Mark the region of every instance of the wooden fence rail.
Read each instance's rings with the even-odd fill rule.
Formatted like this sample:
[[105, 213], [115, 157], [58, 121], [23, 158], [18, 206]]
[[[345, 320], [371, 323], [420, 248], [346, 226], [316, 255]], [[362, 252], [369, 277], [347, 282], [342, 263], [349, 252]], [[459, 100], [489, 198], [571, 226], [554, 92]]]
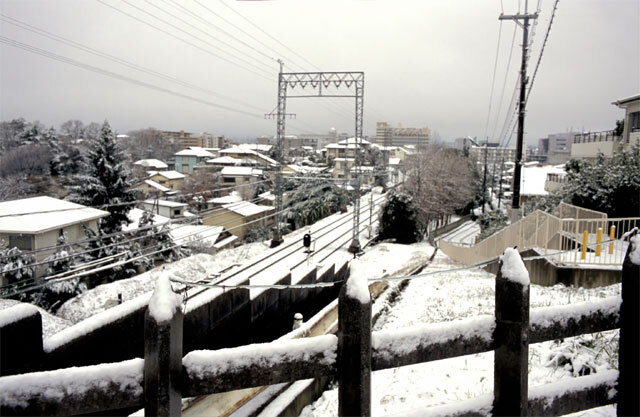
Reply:
[[[370, 415], [371, 400], [370, 381], [372, 371], [495, 350], [494, 396], [475, 399], [471, 409], [465, 409], [465, 403], [449, 405], [451, 416], [488, 409], [495, 415], [553, 415], [572, 412], [617, 402], [619, 415], [639, 415], [640, 411], [636, 399], [640, 369], [638, 365], [639, 266], [630, 259], [630, 254], [640, 242], [637, 236], [628, 250], [623, 269], [622, 298], [614, 297], [564, 306], [529, 309], [529, 283], [517, 270], [524, 267], [518, 253], [504, 256], [496, 282], [496, 314], [445, 323], [428, 324], [401, 330], [370, 332], [371, 304], [366, 281], [349, 278], [340, 295], [339, 334], [245, 346], [230, 349], [193, 351], [182, 358], [182, 315], [180, 311], [161, 329], [147, 313], [145, 328], [145, 358], [119, 363], [10, 376], [0, 378], [0, 415], [67, 415], [136, 406], [144, 407], [148, 415], [179, 415], [180, 398], [326, 376], [337, 377], [342, 384], [339, 389], [340, 413], [346, 415]], [[605, 372], [531, 388], [527, 387], [528, 344], [619, 328], [620, 332], [619, 375], [617, 371]], [[634, 253], [640, 258], [640, 248]]]

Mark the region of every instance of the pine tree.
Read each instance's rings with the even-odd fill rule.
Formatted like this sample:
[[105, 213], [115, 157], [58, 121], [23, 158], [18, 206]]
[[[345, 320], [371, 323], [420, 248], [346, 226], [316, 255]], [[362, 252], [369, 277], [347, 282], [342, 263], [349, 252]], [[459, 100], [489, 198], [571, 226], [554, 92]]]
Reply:
[[135, 200], [135, 192], [131, 190], [130, 173], [126, 163], [126, 156], [118, 144], [109, 123], [105, 121], [99, 135], [89, 140], [87, 153], [82, 164], [82, 173], [75, 177], [70, 198], [74, 202], [88, 206], [99, 207], [104, 205], [111, 215], [101, 220], [101, 229], [106, 233], [120, 231], [123, 225], [129, 222], [127, 214], [132, 205], [124, 204]]
[[392, 192], [383, 207], [380, 218], [380, 225], [379, 238], [383, 240], [395, 238], [398, 243], [414, 243], [423, 239], [423, 228], [419, 220], [418, 211], [412, 196], [402, 192]]

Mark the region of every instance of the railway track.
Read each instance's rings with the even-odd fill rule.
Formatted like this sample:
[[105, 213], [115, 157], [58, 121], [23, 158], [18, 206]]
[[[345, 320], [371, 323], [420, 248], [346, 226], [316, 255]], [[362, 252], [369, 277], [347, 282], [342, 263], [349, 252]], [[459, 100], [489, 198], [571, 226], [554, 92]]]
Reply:
[[[270, 268], [287, 268], [292, 270], [301, 267], [310, 261], [297, 235], [289, 239], [285, 236], [285, 242], [256, 261], [240, 267], [223, 272], [222, 276], [216, 274], [198, 282], [217, 285], [227, 283], [231, 281], [238, 282], [249, 279], [251, 283], [257, 283], [266, 284], [260, 279], [254, 277], [263, 273]], [[317, 264], [324, 262], [337, 251], [343, 248], [351, 242], [353, 227], [348, 228], [344, 227], [353, 221], [353, 212], [349, 211], [344, 214], [340, 215], [336, 221], [315, 228], [310, 226], [312, 238], [315, 242], [315, 249], [311, 259]], [[360, 205], [360, 216], [359, 233], [363, 230], [362, 223], [370, 221], [370, 217], [377, 214], [379, 205], [386, 197], [383, 193], [372, 201]], [[186, 299], [190, 300], [207, 291], [209, 288], [192, 288], [187, 290]], [[372, 203], [376, 208], [371, 211], [369, 207]]]

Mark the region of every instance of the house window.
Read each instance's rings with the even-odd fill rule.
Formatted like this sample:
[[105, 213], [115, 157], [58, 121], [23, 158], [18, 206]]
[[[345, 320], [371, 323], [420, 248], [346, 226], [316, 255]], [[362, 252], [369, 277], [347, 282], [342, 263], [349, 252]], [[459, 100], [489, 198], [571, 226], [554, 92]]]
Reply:
[[33, 250], [33, 235], [9, 235], [9, 247], [16, 247], [21, 250]]
[[632, 132], [640, 131], [640, 112], [634, 112], [629, 114], [629, 131]]
[[189, 172], [189, 164], [182, 164], [182, 171], [183, 173], [188, 172]]
[[223, 177], [223, 182], [226, 183], [235, 183], [235, 178], [231, 177]]
[[174, 216], [178, 216], [181, 215], [181, 209], [174, 209]]

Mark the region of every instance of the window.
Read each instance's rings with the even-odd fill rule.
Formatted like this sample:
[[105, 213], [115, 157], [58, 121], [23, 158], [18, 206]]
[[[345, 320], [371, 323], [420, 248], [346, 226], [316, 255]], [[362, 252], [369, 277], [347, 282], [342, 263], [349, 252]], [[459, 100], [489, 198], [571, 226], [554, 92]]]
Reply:
[[33, 250], [33, 235], [9, 235], [9, 247], [16, 247], [21, 250]]
[[640, 112], [634, 112], [629, 114], [629, 131], [632, 132], [640, 131]]
[[223, 177], [223, 182], [226, 183], [235, 183], [235, 178], [231, 177]]
[[182, 164], [182, 172], [185, 173], [189, 172], [189, 164]]
[[177, 216], [181, 215], [181, 209], [174, 209], [174, 215]]

